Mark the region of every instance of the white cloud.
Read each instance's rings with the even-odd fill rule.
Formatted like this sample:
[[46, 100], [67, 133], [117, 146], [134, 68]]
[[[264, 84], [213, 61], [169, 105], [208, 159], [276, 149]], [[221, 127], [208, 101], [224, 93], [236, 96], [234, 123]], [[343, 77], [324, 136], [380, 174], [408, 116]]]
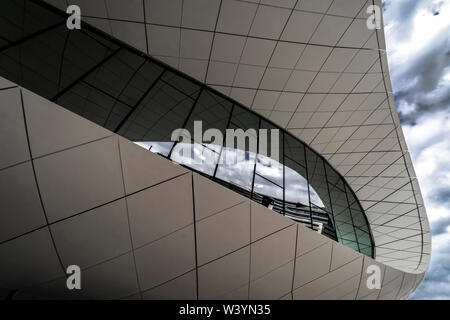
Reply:
[[391, 78], [398, 109], [400, 113], [404, 132], [424, 198], [433, 237], [433, 246], [430, 267], [424, 282], [414, 296], [413, 299], [450, 299], [450, 157], [450, 25], [450, 3], [439, 0], [386, 0], [385, 5], [385, 29]]

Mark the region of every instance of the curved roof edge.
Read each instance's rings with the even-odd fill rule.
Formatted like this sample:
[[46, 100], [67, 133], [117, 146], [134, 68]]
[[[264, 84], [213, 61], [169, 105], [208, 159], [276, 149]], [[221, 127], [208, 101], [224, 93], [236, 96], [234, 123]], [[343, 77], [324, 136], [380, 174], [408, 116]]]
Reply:
[[[176, 297], [180, 299], [234, 298], [243, 296], [249, 299], [407, 299], [422, 282], [425, 274], [403, 272], [373, 260], [270, 210], [146, 150], [123, 138], [7, 80], [0, 78], [1, 99], [11, 106], [1, 121], [14, 122], [15, 126], [7, 129], [5, 138], [18, 143], [10, 144], [0, 167], [8, 182], [27, 180], [25, 184], [11, 183], [12, 194], [29, 196], [30, 203], [39, 203], [40, 196], [49, 224], [2, 242], [0, 252], [4, 259], [0, 293], [4, 289], [15, 290], [13, 299], [48, 298], [147, 298]], [[67, 290], [64, 265], [73, 261], [80, 263], [84, 276], [82, 293]], [[148, 214], [149, 197], [174, 206], [181, 210], [155, 210], [151, 220], [139, 215], [139, 209]], [[368, 289], [369, 265], [379, 266], [381, 279], [379, 288]], [[234, 229], [233, 242], [222, 243], [219, 238], [229, 233], [223, 223]], [[33, 192], [24, 192], [23, 188], [32, 188], [40, 186], [39, 197], [32, 199]], [[187, 197], [171, 197], [187, 187], [192, 188]], [[148, 230], [157, 219], [165, 222], [156, 230]], [[176, 212], [175, 218], [167, 225], [167, 212]], [[29, 211], [17, 210], [17, 214], [25, 214], [27, 222], [31, 218]], [[150, 173], [141, 169], [149, 167], [158, 168]], [[110, 227], [114, 232], [114, 239], [108, 238]], [[12, 201], [15, 209], [25, 204]], [[131, 232], [135, 247], [129, 244]], [[187, 219], [180, 221], [180, 213]], [[23, 226], [24, 218], [17, 226]]]
[[[384, 29], [370, 30], [364, 27], [367, 18], [366, 7], [373, 4], [381, 6], [381, 1], [356, 0], [351, 2], [334, 1], [325, 8], [314, 2], [307, 1], [286, 7], [227, 0], [220, 6], [212, 6], [200, 11], [185, 5], [180, 15], [186, 18], [178, 19], [158, 7], [151, 8], [160, 14], [158, 18], [142, 14], [145, 10], [140, 4], [122, 11], [119, 4], [106, 8], [83, 5], [84, 21], [136, 48], [194, 77], [270, 119], [307, 143], [326, 158], [344, 176], [358, 196], [372, 226], [378, 261], [404, 271], [419, 273], [427, 271], [431, 249], [431, 241], [428, 221], [419, 186], [398, 118], [391, 86], [385, 49]], [[251, 20], [244, 29], [233, 29], [235, 18], [244, 21]], [[243, 15], [230, 15], [231, 8], [244, 6]], [[266, 14], [276, 17], [271, 24], [262, 23]], [[303, 27], [303, 20], [316, 27], [310, 30]], [[220, 55], [220, 48], [227, 48], [226, 55]], [[211, 24], [205, 15], [215, 18]], [[59, 8], [65, 9], [62, 1]]]

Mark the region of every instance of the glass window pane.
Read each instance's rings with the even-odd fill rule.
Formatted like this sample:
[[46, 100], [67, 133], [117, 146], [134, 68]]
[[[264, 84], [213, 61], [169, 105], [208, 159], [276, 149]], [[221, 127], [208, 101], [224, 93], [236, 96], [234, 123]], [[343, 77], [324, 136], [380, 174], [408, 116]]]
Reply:
[[64, 35], [66, 43], [65, 44], [64, 56], [62, 57], [61, 76], [60, 80], [61, 88], [65, 88], [81, 77], [83, 75], [90, 70], [116, 50], [118, 46], [106, 40], [101, 39], [94, 34], [86, 30], [82, 32], [71, 32], [62, 27], [62, 31], [67, 31]]
[[[220, 179], [242, 187], [249, 191], [252, 189], [254, 166], [255, 168], [256, 153], [252, 151], [249, 145], [250, 138], [257, 142], [257, 138], [256, 134], [259, 128], [259, 118], [248, 110], [236, 105], [233, 108], [232, 116], [228, 128], [235, 130], [240, 129], [247, 133], [248, 137], [244, 141], [244, 147], [234, 139], [231, 144], [231, 147], [224, 146], [222, 150], [219, 164], [217, 170], [216, 177]], [[255, 131], [246, 131], [250, 129]]]
[[15, 41], [49, 27], [58, 23], [63, 23], [66, 21], [62, 17], [30, 1], [0, 1], [0, 35], [10, 41]]
[[294, 138], [289, 134], [285, 134], [284, 137], [284, 144], [285, 156], [296, 162], [300, 165], [305, 167], [306, 166], [305, 159], [305, 152], [303, 143]]
[[161, 77], [161, 81], [171, 85], [174, 88], [178, 90], [184, 94], [190, 96], [191, 98], [195, 98], [197, 97], [197, 93], [200, 88], [197, 84], [182, 77], [170, 71], [166, 71]]
[[272, 202], [271, 202], [273, 205], [273, 200], [277, 199], [281, 199], [282, 201], [283, 195], [283, 189], [280, 187], [258, 175], [255, 175], [255, 179], [253, 192], [258, 194], [267, 196]]
[[136, 144], [154, 153], [160, 154], [164, 156], [168, 156], [173, 146], [174, 142], [149, 142], [137, 141]]
[[70, 110], [110, 130], [114, 130], [126, 115], [130, 112], [131, 108], [103, 93], [97, 90], [96, 90], [84, 83], [80, 82], [58, 99], [58, 103], [65, 106]]
[[289, 159], [285, 159], [286, 164], [285, 171], [285, 200], [297, 204], [301, 204], [305, 206], [309, 207], [308, 183], [306, 179], [306, 169], [295, 162]]
[[[161, 70], [149, 70], [150, 79], [143, 85], [144, 89], [134, 88], [133, 92], [137, 93], [132, 97], [124, 94], [124, 90], [131, 86], [134, 86], [133, 79], [136, 75], [143, 67], [146, 64], [144, 58], [138, 56], [127, 50], [122, 49], [110, 59], [103, 64], [82, 80], [86, 82], [94, 87], [108, 94], [115, 99], [121, 99], [122, 102], [132, 106], [134, 106], [138, 99], [143, 96], [147, 88], [151, 86], [156, 78], [161, 72]], [[146, 69], [151, 69], [147, 67]]]
[[258, 153], [263, 156], [269, 157], [274, 160], [282, 164], [284, 151], [283, 148], [283, 132], [278, 128], [262, 119], [259, 131], [258, 148]]
[[161, 73], [162, 72], [162, 68], [151, 62], [147, 60], [138, 66], [138, 68], [134, 70], [134, 73], [120, 93], [117, 98], [125, 103], [129, 105], [134, 106], [154, 82]]
[[255, 153], [251, 153], [247, 151], [241, 150], [231, 149], [224, 147], [221, 154], [221, 159], [228, 159], [226, 160], [222, 160], [217, 167], [216, 178], [220, 179], [224, 181], [232, 183], [242, 187], [249, 191], [252, 189], [254, 166], [256, 157]]
[[311, 204], [321, 208], [325, 208], [326, 211], [331, 212], [331, 208], [329, 198], [328, 188], [324, 165], [323, 160], [314, 153], [308, 148], [306, 148], [306, 153], [308, 173], [308, 179], [311, 186]]
[[258, 132], [258, 145], [257, 149], [258, 151], [256, 167], [256, 174], [261, 176], [282, 188], [284, 187], [283, 179], [284, 181], [283, 174], [283, 136], [279, 129], [270, 124], [265, 121], [261, 121], [261, 126]]
[[219, 157], [219, 153], [214, 150], [207, 147], [201, 144], [196, 143], [191, 140], [191, 142], [187, 142], [179, 143], [177, 145], [173, 150], [171, 155], [171, 159], [176, 162], [187, 166], [191, 168], [204, 173], [211, 176], [214, 174], [215, 168]]
[[259, 154], [257, 155], [256, 174], [257, 174], [265, 178], [278, 186], [283, 187], [283, 165], [280, 163], [268, 157]]
[[[186, 129], [191, 133], [191, 137], [198, 143], [208, 144], [208, 142], [214, 142], [217, 144], [222, 145], [226, 127], [230, 117], [232, 107], [232, 103], [220, 97], [209, 90], [205, 89], [202, 92], [186, 124]], [[220, 137], [211, 137], [210, 141], [204, 141], [205, 133], [210, 129], [216, 129], [220, 131], [221, 137], [220, 141], [211, 141]], [[198, 137], [196, 137], [195, 128], [198, 132]], [[217, 150], [212, 145], [211, 148]], [[220, 147], [219, 149], [216, 151], [220, 151]]]
[[170, 142], [172, 133], [175, 129], [182, 128], [194, 103], [194, 99], [181, 93], [162, 81], [159, 81], [139, 105], [119, 131], [119, 134], [133, 141], [143, 141]]
[[61, 28], [51, 30], [42, 35], [28, 40], [14, 47], [8, 49], [0, 53], [0, 65], [1, 75], [48, 99], [53, 98], [57, 93], [59, 89], [58, 83], [61, 59], [63, 52], [65, 37], [68, 31], [60, 27]]
[[181, 163], [206, 174], [213, 176], [219, 158], [226, 126], [230, 117], [232, 104], [228, 101], [209, 91], [211, 90], [203, 89], [194, 107], [186, 124], [185, 128], [189, 134], [184, 143], [193, 145], [183, 145], [179, 147], [190, 148], [190, 151], [183, 152], [190, 155], [184, 157], [180, 156], [180, 152], [173, 153], [171, 157], [174, 161]]

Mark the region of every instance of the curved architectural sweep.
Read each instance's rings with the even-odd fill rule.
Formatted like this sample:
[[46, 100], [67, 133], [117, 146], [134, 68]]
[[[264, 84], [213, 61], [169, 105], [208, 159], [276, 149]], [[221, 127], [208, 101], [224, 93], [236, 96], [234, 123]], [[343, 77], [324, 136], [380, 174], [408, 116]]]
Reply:
[[[380, 263], [270, 210], [204, 177], [151, 152], [0, 77], [1, 125], [3, 129], [1, 145], [5, 152], [1, 154], [2, 239], [0, 245], [0, 288], [14, 299], [45, 298], [152, 299], [406, 299], [423, 280], [423, 274], [406, 273]], [[82, 270], [82, 291], [66, 290], [65, 267], [76, 262]], [[369, 289], [367, 269], [371, 265], [380, 269], [380, 289]]]
[[[383, 28], [371, 30], [367, 26], [367, 8], [371, 5], [381, 6], [381, 0], [346, 0], [262, 1], [258, 3], [236, 0], [212, 0], [208, 1], [188, 1], [181, 7], [181, 1], [175, 1], [173, 7], [168, 8], [163, 1], [136, 2], [133, 6], [117, 1], [108, 1], [98, 6], [82, 1], [73, 1], [82, 7], [85, 17], [84, 21], [136, 48], [153, 56], [207, 84], [270, 119], [308, 144], [327, 159], [348, 182], [360, 201], [372, 227], [377, 261], [410, 272], [424, 273], [428, 266], [431, 248], [429, 226], [421, 194], [396, 111], [389, 75]], [[47, 1], [64, 9], [65, 2]]]
[[[297, 138], [255, 112], [243, 106], [149, 57], [145, 57], [96, 31], [82, 31], [75, 34], [63, 24], [52, 23], [50, 30], [38, 31], [37, 35], [27, 38], [20, 38], [0, 52], [0, 64], [4, 76], [90, 120], [174, 161], [182, 164], [276, 211], [308, 226], [353, 249], [370, 257], [375, 256], [373, 239], [367, 217], [352, 189], [342, 177], [323, 157]], [[35, 11], [28, 9], [30, 18], [39, 18], [39, 6]], [[208, 132], [216, 132], [214, 138], [205, 138]], [[103, 40], [101, 44], [92, 42], [94, 37]], [[36, 59], [36, 45], [41, 47], [38, 54], [40, 58]], [[51, 57], [51, 67], [45, 57]], [[48, 13], [45, 8], [40, 8], [43, 12]], [[48, 43], [44, 49], [41, 43]], [[21, 49], [21, 55], [14, 54]]]
[[[180, 298], [191, 299], [236, 298], [299, 299], [405, 299], [421, 284], [427, 268], [431, 246], [428, 222], [420, 192], [395, 109], [384, 50], [384, 31], [365, 29], [367, 6], [382, 3], [363, 0], [337, 0], [252, 3], [238, 0], [185, 1], [186, 5], [168, 10], [163, 1], [145, 1], [124, 6], [125, 2], [109, 0], [94, 8], [92, 2], [79, 1], [84, 16], [82, 30], [67, 31], [64, 14], [53, 7], [65, 9], [66, 1], [49, 1], [52, 5], [30, 0], [7, 2], [1, 4], [0, 73], [1, 130], [0, 197], [5, 209], [0, 216], [0, 293], [15, 298]], [[203, 120], [209, 128], [281, 128], [281, 161], [275, 163], [247, 150], [247, 157], [254, 160], [250, 187], [219, 175], [219, 162], [211, 173], [206, 165], [178, 166], [167, 159], [182, 162], [167, 145], [174, 128], [189, 128], [195, 120]], [[65, 268], [72, 263], [80, 265], [84, 278], [83, 291], [71, 292], [65, 286]], [[297, 190], [293, 193], [300, 201], [290, 198], [288, 170], [303, 178], [308, 200]], [[368, 267], [377, 266], [381, 272], [381, 289], [368, 289]], [[302, 210], [310, 214], [306, 224], [315, 231], [321, 223], [323, 236], [263, 206], [303, 221]], [[282, 172], [280, 181], [257, 166], [264, 163]], [[192, 139], [193, 146], [214, 155], [215, 147]], [[122, 137], [144, 144], [165, 157], [150, 153]], [[304, 149], [304, 158], [294, 153], [289, 139]], [[139, 50], [170, 64], [182, 73], [141, 54]], [[20, 16], [23, 26], [14, 25], [7, 16]], [[269, 183], [282, 192], [260, 192]], [[260, 23], [270, 14], [272, 23]], [[337, 238], [345, 247], [329, 238]]]

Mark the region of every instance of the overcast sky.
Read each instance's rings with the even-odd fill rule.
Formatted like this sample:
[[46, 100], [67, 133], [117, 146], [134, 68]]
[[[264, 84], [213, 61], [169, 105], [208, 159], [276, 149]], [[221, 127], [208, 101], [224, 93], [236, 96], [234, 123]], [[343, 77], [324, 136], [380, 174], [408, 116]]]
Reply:
[[432, 255], [431, 264], [424, 282], [414, 295], [412, 299], [450, 299], [450, 117], [450, 0], [384, 0], [384, 20], [391, 80], [402, 125], [420, 184], [431, 226], [432, 238]]

